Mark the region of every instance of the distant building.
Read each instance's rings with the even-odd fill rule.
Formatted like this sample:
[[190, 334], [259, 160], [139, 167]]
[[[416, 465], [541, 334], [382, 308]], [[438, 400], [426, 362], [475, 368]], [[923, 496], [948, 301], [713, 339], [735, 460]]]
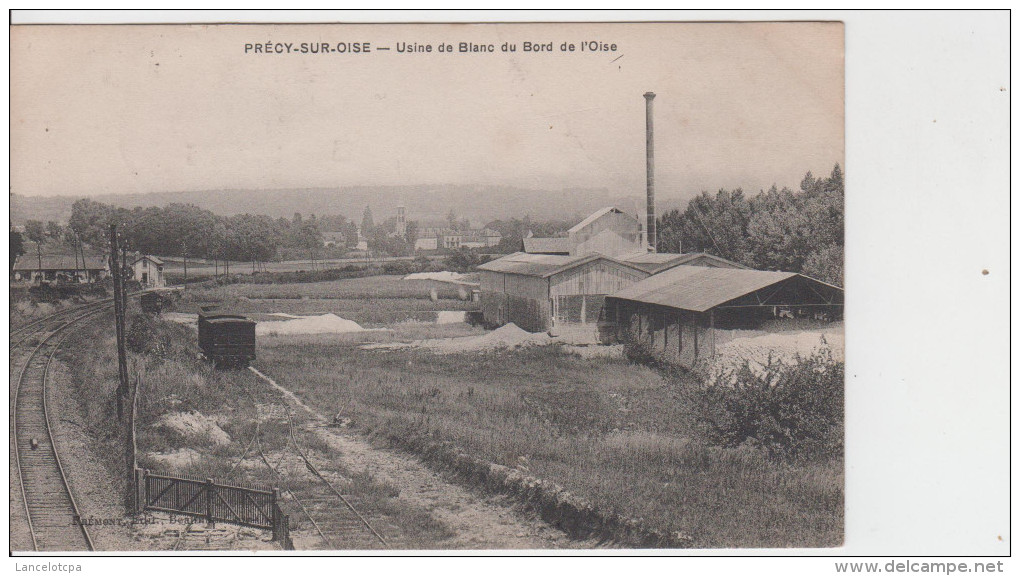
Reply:
[[402, 237], [406, 236], [407, 223], [406, 218], [406, 211], [405, 207], [401, 205], [397, 207], [396, 234]]
[[138, 281], [144, 288], [161, 288], [166, 286], [166, 282], [164, 274], [164, 262], [160, 259], [154, 256], [148, 255], [138, 255], [132, 264], [134, 280]]
[[415, 242], [415, 250], [434, 251], [442, 249], [451, 250], [463, 247], [470, 248], [490, 248], [499, 244], [502, 238], [501, 234], [497, 231], [489, 229], [455, 230], [448, 228], [424, 228]]
[[43, 253], [40, 258], [33, 244], [31, 248], [26, 246], [26, 252], [16, 260], [11, 272], [12, 280], [16, 282], [37, 283], [43, 281], [52, 282], [91, 283], [102, 279], [109, 275], [108, 257], [104, 255], [86, 253], [83, 262], [80, 255], [76, 257], [73, 252], [65, 253]]
[[323, 241], [324, 247], [337, 246], [344, 246], [346, 243], [346, 235], [342, 232], [322, 232]]

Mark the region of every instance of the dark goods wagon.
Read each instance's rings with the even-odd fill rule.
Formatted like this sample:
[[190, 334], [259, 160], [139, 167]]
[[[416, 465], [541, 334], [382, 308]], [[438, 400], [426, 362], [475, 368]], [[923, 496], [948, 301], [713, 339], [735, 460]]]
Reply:
[[198, 332], [199, 346], [206, 357], [214, 362], [218, 368], [244, 368], [255, 359], [255, 322], [241, 315], [223, 314], [200, 314], [198, 321]]

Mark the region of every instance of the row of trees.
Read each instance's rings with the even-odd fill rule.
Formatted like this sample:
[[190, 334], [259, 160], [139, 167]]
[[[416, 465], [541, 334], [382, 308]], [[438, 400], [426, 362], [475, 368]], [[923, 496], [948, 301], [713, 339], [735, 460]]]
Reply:
[[315, 260], [323, 249], [323, 230], [342, 233], [342, 249], [357, 242], [357, 227], [343, 216], [314, 217], [304, 218], [297, 212], [292, 219], [247, 214], [221, 216], [189, 204], [171, 204], [165, 207], [136, 208], [132, 209], [120, 208], [86, 199], [74, 202], [67, 228], [88, 244], [96, 247], [106, 245], [109, 224], [117, 223], [123, 241], [130, 250], [173, 257], [202, 258], [217, 261], [252, 261], [253, 268], [274, 258], [281, 248], [291, 250]]
[[828, 178], [815, 178], [809, 171], [802, 181], [798, 191], [773, 187], [750, 198], [739, 189], [732, 191], [721, 190], [713, 196], [706, 192], [692, 199], [685, 210], [673, 210], [663, 215], [657, 223], [658, 251], [666, 252], [708, 252], [760, 270], [781, 270], [802, 273], [839, 286], [843, 286], [844, 229], [844, 184], [842, 170], [837, 163]]
[[[690, 201], [686, 209], [669, 211], [658, 219], [658, 248], [660, 252], [709, 252], [757, 269], [799, 272], [838, 285], [843, 285], [844, 223], [844, 181], [838, 163], [827, 178], [815, 178], [809, 171], [797, 191], [774, 187], [749, 198], [742, 190], [721, 190], [714, 195], [704, 192]], [[225, 217], [189, 204], [173, 204], [160, 208], [120, 208], [86, 199], [75, 201], [67, 227], [55, 222], [26, 221], [25, 238], [38, 244], [58, 240], [97, 247], [106, 246], [109, 223], [117, 223], [128, 249], [166, 256], [252, 262], [253, 269], [282, 253], [287, 259], [300, 255], [314, 261], [324, 250], [323, 233], [339, 236], [333, 256], [358, 244], [358, 225], [341, 215], [303, 217], [296, 212], [292, 219], [246, 214]], [[361, 229], [372, 252], [396, 256], [411, 255], [420, 230], [416, 221], [406, 222], [404, 234], [398, 234], [395, 217], [376, 225], [369, 208], [365, 208]], [[486, 226], [501, 233], [502, 239], [495, 252], [515, 252], [528, 232], [544, 237], [561, 235], [573, 223], [568, 221], [534, 221], [526, 215], [523, 219], [494, 220]], [[22, 239], [11, 232], [12, 262]], [[451, 210], [447, 224], [464, 226]]]

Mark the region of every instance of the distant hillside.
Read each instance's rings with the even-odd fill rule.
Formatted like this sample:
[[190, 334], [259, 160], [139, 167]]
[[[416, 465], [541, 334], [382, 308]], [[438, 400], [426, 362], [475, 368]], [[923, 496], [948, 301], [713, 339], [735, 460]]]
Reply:
[[[497, 186], [441, 185], [386, 187], [356, 186], [340, 188], [193, 191], [91, 196], [97, 201], [130, 208], [137, 206], [163, 206], [170, 203], [190, 203], [222, 215], [242, 213], [265, 214], [275, 217], [291, 217], [296, 211], [304, 214], [342, 214], [359, 222], [365, 206], [370, 205], [377, 223], [395, 214], [397, 205], [406, 205], [408, 218], [414, 220], [443, 220], [452, 208], [458, 218], [467, 218], [476, 223], [528, 215], [535, 220], [558, 219], [580, 219], [601, 207], [614, 205], [630, 213], [643, 212], [644, 194], [627, 195], [611, 192], [607, 189], [585, 189], [537, 190]], [[79, 197], [31, 197], [11, 195], [11, 219], [14, 224], [23, 224], [26, 219], [66, 222], [70, 216], [71, 206]], [[667, 209], [681, 206], [679, 200], [659, 201], [658, 210], [661, 215]]]

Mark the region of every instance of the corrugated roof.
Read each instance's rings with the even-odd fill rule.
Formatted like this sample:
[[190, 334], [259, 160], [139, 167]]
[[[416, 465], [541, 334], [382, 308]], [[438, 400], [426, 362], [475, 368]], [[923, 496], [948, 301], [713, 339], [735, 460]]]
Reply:
[[699, 312], [703, 312], [728, 301], [799, 275], [790, 272], [762, 271], [743, 269], [680, 265], [647, 278], [611, 295], [611, 297]]
[[687, 253], [683, 254], [671, 253], [652, 253], [645, 251], [635, 251], [616, 258], [620, 260], [635, 265], [648, 272], [655, 273], [679, 265], [685, 264], [702, 258], [712, 260], [725, 267], [749, 269], [745, 266], [707, 253]]
[[543, 238], [532, 237], [523, 239], [524, 245], [524, 252], [532, 254], [569, 254], [570, 250], [573, 245], [570, 238], [559, 238], [561, 237]]
[[522, 252], [518, 252], [478, 266], [478, 270], [540, 277], [546, 278], [583, 264], [598, 260], [604, 260], [625, 267], [645, 272], [634, 265], [611, 258], [598, 253], [594, 253], [584, 256], [571, 256], [540, 254], [530, 254]]
[[76, 266], [75, 254], [42, 254], [40, 267], [38, 255], [28, 252], [17, 259], [14, 267], [14, 271], [29, 271], [41, 269], [46, 270], [63, 270], [70, 271], [86, 269], [91, 270], [102, 270], [107, 268], [107, 259], [105, 255], [92, 255], [86, 254], [84, 266], [79, 255]]
[[517, 252], [478, 266], [478, 270], [534, 276], [546, 277], [586, 261], [600, 257], [592, 255], [583, 257], [541, 254], [530, 254], [522, 252]]
[[569, 229], [569, 232], [577, 232], [608, 213], [613, 212], [624, 214], [622, 211], [614, 207], [605, 207], [593, 213], [576, 225]]

